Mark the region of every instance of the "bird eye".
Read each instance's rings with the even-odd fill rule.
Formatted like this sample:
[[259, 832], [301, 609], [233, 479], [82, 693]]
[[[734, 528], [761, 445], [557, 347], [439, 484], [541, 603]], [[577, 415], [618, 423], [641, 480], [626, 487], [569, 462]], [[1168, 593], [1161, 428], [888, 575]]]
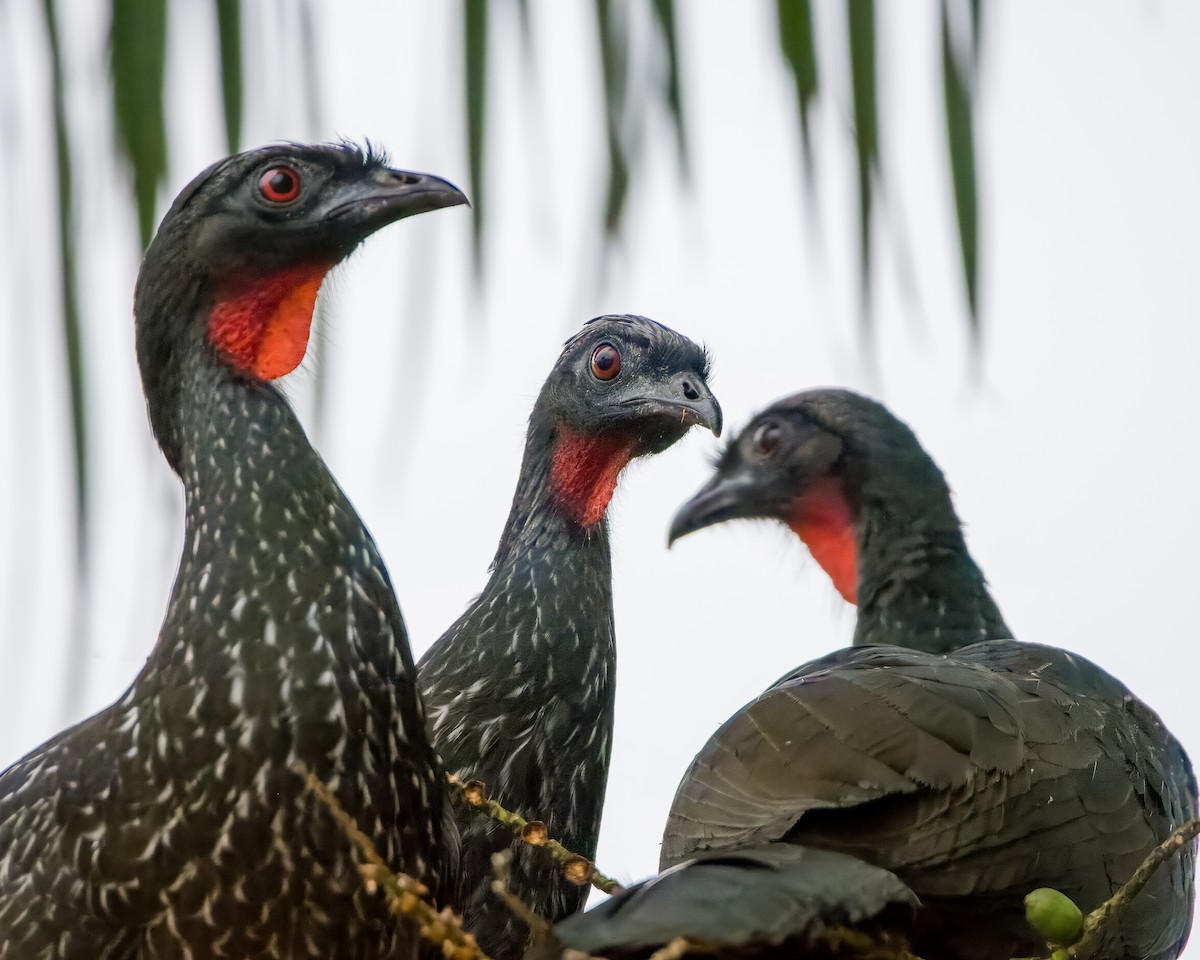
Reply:
[[755, 454], [761, 457], [769, 456], [777, 447], [782, 433], [777, 423], [769, 422], [761, 425], [754, 432], [752, 439], [752, 447]]
[[260, 178], [259, 185], [261, 193], [267, 200], [278, 203], [284, 203], [293, 200], [299, 195], [301, 188], [300, 176], [293, 168], [283, 166], [269, 168]]
[[591, 362], [591, 369], [594, 376], [598, 379], [604, 381], [611, 381], [618, 375], [621, 369], [621, 355], [615, 346], [604, 342], [593, 351]]

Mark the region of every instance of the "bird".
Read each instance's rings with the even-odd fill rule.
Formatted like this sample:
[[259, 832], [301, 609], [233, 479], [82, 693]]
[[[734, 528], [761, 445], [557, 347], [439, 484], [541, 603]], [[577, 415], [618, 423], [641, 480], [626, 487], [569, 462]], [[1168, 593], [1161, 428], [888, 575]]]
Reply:
[[[887, 873], [920, 900], [910, 919], [892, 916], [893, 927], [924, 960], [995, 960], [1044, 954], [1046, 946], [1025, 919], [1024, 896], [1041, 887], [1057, 888], [1087, 913], [1112, 895], [1169, 832], [1197, 815], [1197, 788], [1190, 761], [1157, 715], [1114, 677], [1076, 653], [1013, 639], [969, 550], [944, 476], [910, 429], [880, 403], [850, 391], [816, 388], [780, 400], [759, 414], [721, 452], [712, 478], [671, 520], [670, 540], [726, 520], [757, 517], [784, 523], [804, 541], [843, 597], [858, 605], [853, 645], [796, 667], [726, 721], [700, 750], [679, 784], [664, 832], [659, 868], [678, 871], [677, 895], [658, 894], [654, 914], [661, 937], [693, 923], [704, 882], [685, 883], [711, 858], [731, 858], [764, 846], [840, 854]], [[1099, 956], [1120, 960], [1177, 957], [1187, 938], [1193, 909], [1194, 852], [1190, 846], [1173, 859], [1105, 930]], [[761, 947], [809, 932], [814, 918], [773, 931], [742, 897], [711, 902], [706, 929], [723, 929], [731, 945], [754, 935]], [[614, 918], [576, 919], [559, 933], [566, 943], [600, 950], [630, 936], [618, 903]], [[866, 880], [881, 905], [892, 881], [876, 875]], [[816, 919], [840, 918], [835, 904], [817, 904]], [[633, 916], [638, 895], [636, 887], [622, 909]]]
[[467, 202], [461, 191], [439, 177], [391, 169], [381, 152], [347, 143], [309, 145], [283, 142], [228, 156], [201, 172], [174, 200], [144, 256], [134, 294], [136, 350], [152, 433], [184, 491], [185, 527], [181, 560], [158, 638], [134, 681], [116, 702], [37, 747], [0, 775], [0, 958], [378, 958], [416, 955], [414, 931], [398, 927], [381, 898], [366, 895], [347, 837], [304, 784], [307, 773], [319, 778], [393, 866], [434, 885], [443, 856], [444, 774], [428, 741], [407, 634], [387, 571], [367, 529], [308, 439], [275, 380], [303, 362], [317, 292], [325, 276], [375, 230], [404, 217]]
[[[516, 489], [485, 588], [419, 661], [419, 681], [429, 715], [430, 734], [449, 770], [463, 778], [480, 779], [501, 805], [545, 822], [550, 834], [580, 856], [594, 859], [608, 771], [614, 712], [615, 644], [607, 509], [622, 471], [631, 460], [665, 451], [697, 423], [719, 434], [723, 415], [708, 386], [709, 358], [699, 345], [655, 321], [635, 315], [605, 315], [590, 320], [566, 344], [533, 405]], [[463, 810], [459, 893], [454, 901], [485, 952], [498, 960], [522, 956], [529, 931], [491, 891], [493, 853], [509, 850], [514, 838], [508, 829]], [[582, 908], [588, 890], [566, 881], [559, 866], [542, 851], [516, 845], [509, 889], [540, 915], [553, 920]]]

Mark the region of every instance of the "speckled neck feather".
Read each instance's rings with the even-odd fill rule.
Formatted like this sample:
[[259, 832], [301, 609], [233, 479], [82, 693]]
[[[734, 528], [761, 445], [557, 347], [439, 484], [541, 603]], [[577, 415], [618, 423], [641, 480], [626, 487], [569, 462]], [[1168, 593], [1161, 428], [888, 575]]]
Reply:
[[[482, 779], [501, 803], [546, 821], [551, 834], [587, 858], [595, 855], [610, 755], [615, 691], [615, 661], [609, 540], [604, 511], [631, 448], [628, 441], [601, 437], [585, 439], [554, 425], [532, 424], [516, 493], [487, 586], [461, 617], [433, 646], [419, 664], [421, 685], [436, 746], [451, 771]], [[493, 852], [510, 848], [511, 834], [470, 814], [463, 821], [461, 887], [454, 902], [486, 951], [497, 960], [518, 960], [526, 948], [527, 930], [491, 892]], [[509, 887], [538, 913], [552, 920], [581, 909], [588, 891], [566, 882], [553, 862], [536, 850], [517, 848]]]

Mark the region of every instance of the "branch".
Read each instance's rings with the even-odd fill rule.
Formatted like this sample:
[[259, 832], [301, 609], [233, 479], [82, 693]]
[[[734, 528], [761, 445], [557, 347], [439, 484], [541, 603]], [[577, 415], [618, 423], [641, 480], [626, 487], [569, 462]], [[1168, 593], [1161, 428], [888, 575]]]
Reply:
[[313, 773], [307, 773], [307, 787], [329, 811], [365, 862], [359, 869], [368, 894], [382, 889], [392, 913], [408, 917], [416, 922], [421, 937], [439, 946], [447, 960], [491, 960], [479, 947], [473, 935], [463, 929], [462, 920], [448, 908], [439, 911], [428, 899], [429, 889], [418, 880], [404, 873], [392, 871], [385, 863], [371, 839], [361, 830], [332, 793]]
[[651, 954], [649, 960], [678, 960], [693, 949], [693, 944], [687, 939], [683, 937], [677, 937]]
[[562, 871], [567, 880], [579, 886], [590, 884], [602, 892], [611, 895], [623, 892], [623, 888], [617, 880], [599, 871], [594, 863], [586, 858], [569, 850], [558, 841], [549, 837], [545, 823], [539, 820], [529, 821], [487, 797], [485, 783], [476, 779], [464, 782], [454, 775], [447, 773], [448, 781], [456, 788], [465, 803], [482, 814], [509, 827], [514, 836], [529, 845], [543, 848], [556, 860], [562, 864]]

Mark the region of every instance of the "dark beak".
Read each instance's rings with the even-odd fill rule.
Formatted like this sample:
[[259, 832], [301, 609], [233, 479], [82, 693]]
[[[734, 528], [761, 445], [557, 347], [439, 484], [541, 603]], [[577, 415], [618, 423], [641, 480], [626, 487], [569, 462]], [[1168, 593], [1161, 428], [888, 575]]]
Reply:
[[624, 400], [624, 404], [635, 405], [639, 416], [658, 415], [675, 420], [686, 426], [699, 425], [706, 427], [716, 436], [720, 436], [723, 424], [723, 415], [719, 404], [713, 395], [704, 379], [693, 373], [683, 373], [675, 376], [666, 384], [652, 393]]
[[748, 517], [756, 515], [754, 508], [756, 485], [752, 477], [739, 470], [727, 475], [717, 474], [678, 510], [671, 522], [668, 538], [668, 547], [685, 535], [726, 520]]
[[408, 217], [446, 207], [469, 203], [468, 199], [456, 186], [434, 175], [384, 168], [373, 171], [359, 182], [347, 185], [339, 197], [337, 206], [326, 215], [327, 220], [355, 224], [369, 234], [387, 224]]

